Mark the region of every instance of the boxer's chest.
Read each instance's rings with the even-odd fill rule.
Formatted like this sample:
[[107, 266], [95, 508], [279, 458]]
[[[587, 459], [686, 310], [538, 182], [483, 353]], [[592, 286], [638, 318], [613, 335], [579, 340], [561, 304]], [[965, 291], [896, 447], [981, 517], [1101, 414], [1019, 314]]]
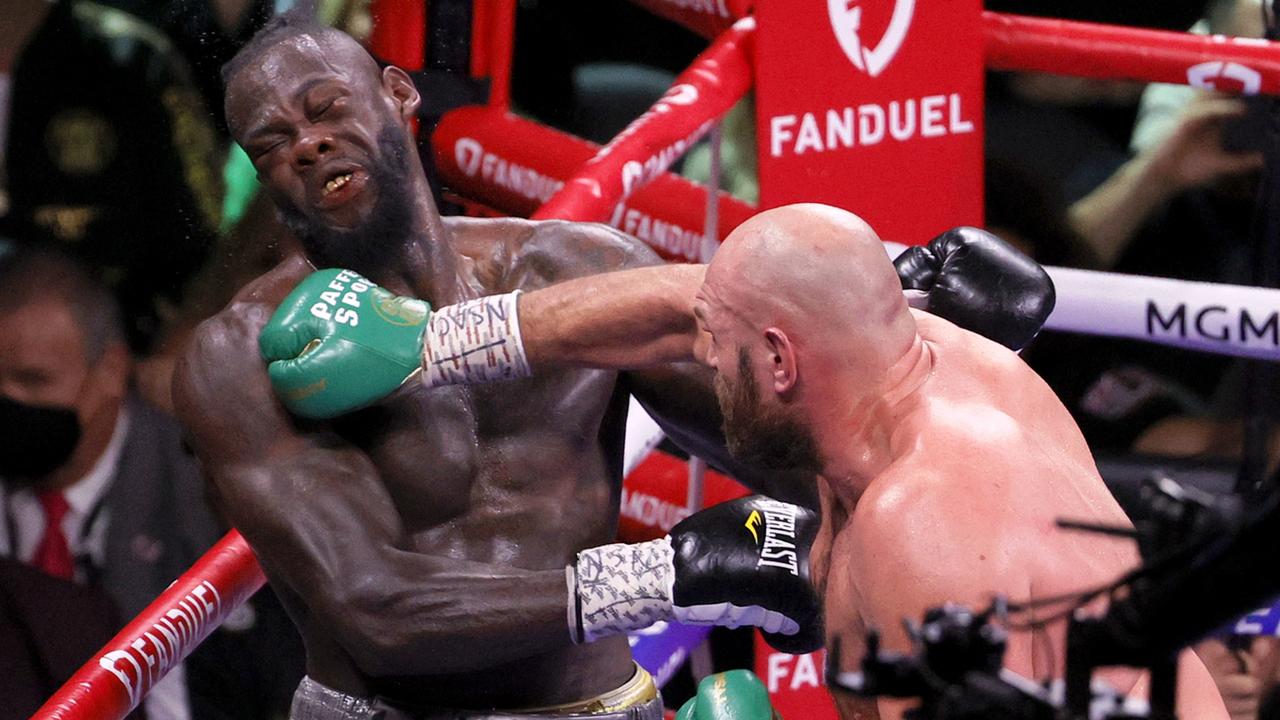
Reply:
[[430, 389], [417, 384], [404, 387], [392, 400], [347, 419], [338, 428], [340, 435], [369, 454], [410, 531], [424, 531], [444, 526], [496, 525], [475, 535], [513, 534], [513, 518], [545, 505], [549, 499], [579, 503], [603, 516], [612, 496], [608, 456], [621, 450], [622, 419], [618, 415], [615, 372], [575, 371], [489, 385]]

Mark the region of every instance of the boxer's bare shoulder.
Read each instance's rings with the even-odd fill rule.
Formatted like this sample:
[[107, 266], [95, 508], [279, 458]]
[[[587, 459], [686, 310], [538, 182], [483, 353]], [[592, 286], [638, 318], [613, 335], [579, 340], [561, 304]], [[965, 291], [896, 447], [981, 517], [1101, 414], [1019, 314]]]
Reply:
[[[998, 457], [1008, 457], [998, 443], [1026, 443], [1025, 448], [1048, 450], [1060, 458], [1070, 458], [1074, 471], [1096, 476], [1089, 448], [1073, 418], [1051, 388], [1016, 354], [985, 338], [928, 313], [913, 311], [920, 336], [929, 346], [935, 358], [934, 374], [931, 380], [929, 433], [939, 441], [950, 438], [962, 443], [996, 451]], [[1050, 445], [1035, 441], [1052, 438]]]
[[606, 225], [557, 220], [534, 221], [515, 218], [484, 219], [448, 218], [447, 222], [456, 250], [475, 261], [475, 273], [484, 287], [499, 291], [535, 288], [578, 277], [634, 267], [653, 265], [662, 262], [655, 253], [641, 242]]
[[175, 370], [173, 393], [175, 411], [206, 462], [230, 463], [261, 455], [271, 443], [292, 432], [292, 425], [271, 393], [257, 347], [258, 334], [278, 304], [312, 268], [302, 257], [291, 256], [243, 288], [223, 310], [201, 323], [194, 332]]

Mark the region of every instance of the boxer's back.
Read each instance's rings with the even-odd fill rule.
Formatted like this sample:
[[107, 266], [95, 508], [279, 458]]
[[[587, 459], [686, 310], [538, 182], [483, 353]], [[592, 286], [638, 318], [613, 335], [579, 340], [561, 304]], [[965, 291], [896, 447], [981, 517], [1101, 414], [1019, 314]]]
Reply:
[[975, 519], [1008, 540], [1009, 549], [1026, 569], [1032, 595], [1043, 598], [1110, 581], [1138, 564], [1138, 554], [1130, 541], [1059, 529], [1055, 520], [1062, 518], [1127, 527], [1130, 522], [1099, 476], [1091, 453], [1076, 423], [1054, 393], [1019, 357], [993, 342], [925, 313], [915, 313], [920, 334], [934, 355], [935, 369], [926, 389], [927, 404], [915, 422], [914, 431], [919, 433], [921, 454], [913, 459], [945, 474], [937, 493], [964, 495], [987, 505], [987, 512]]
[[[876, 580], [877, 575], [846, 568], [880, 556], [885, 542], [901, 542], [922, 550], [891, 551], [896, 566], [886, 571], [917, 579], [929, 588], [909, 599], [881, 601], [877, 610], [881, 624], [890, 616], [918, 619], [924, 609], [950, 600], [981, 609], [998, 593], [1014, 601], [1062, 596], [1111, 582], [1140, 563], [1132, 541], [1059, 529], [1055, 520], [1062, 518], [1126, 527], [1130, 522], [1101, 480], [1083, 435], [1055, 394], [1021, 359], [1001, 346], [930, 315], [912, 311], [934, 367], [893, 439], [899, 458], [871, 484], [859, 500], [844, 537], [837, 538], [833, 552], [829, 615], [834, 593]], [[1013, 632], [1004, 665], [1026, 676], [1062, 678], [1066, 655], [1064, 605], [1059, 603], [1019, 621], [1053, 619], [1030, 633]], [[1189, 651], [1182, 656], [1179, 707], [1184, 717], [1219, 718], [1226, 716], [1215, 687], [1203, 666]], [[1120, 669], [1104, 672], [1103, 678], [1122, 691], [1145, 694], [1144, 681], [1138, 672]], [[848, 598], [833, 598], [837, 605], [850, 605]], [[851, 603], [865, 619], [867, 608]], [[861, 632], [863, 621], [845, 631]], [[846, 551], [842, 564], [834, 553]]]

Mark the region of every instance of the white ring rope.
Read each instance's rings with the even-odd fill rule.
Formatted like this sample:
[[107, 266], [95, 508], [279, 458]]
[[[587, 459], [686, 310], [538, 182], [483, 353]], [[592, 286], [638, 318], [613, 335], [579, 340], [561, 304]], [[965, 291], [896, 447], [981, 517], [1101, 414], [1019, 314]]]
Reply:
[[[1045, 267], [1056, 287], [1057, 298], [1055, 308], [1045, 324], [1046, 329], [1100, 336], [1125, 338], [1217, 354], [1280, 361], [1280, 290], [1247, 286], [1200, 282], [1054, 267]], [[906, 246], [895, 243], [884, 243], [890, 257], [896, 257]]]

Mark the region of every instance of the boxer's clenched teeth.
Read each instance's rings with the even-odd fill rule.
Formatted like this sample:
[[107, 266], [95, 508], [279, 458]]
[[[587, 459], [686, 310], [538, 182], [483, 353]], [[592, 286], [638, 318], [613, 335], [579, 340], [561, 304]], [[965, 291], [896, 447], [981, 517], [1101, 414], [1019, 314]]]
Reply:
[[346, 185], [352, 179], [352, 173], [344, 173], [329, 180], [324, 187], [324, 191], [326, 195], [335, 191]]

